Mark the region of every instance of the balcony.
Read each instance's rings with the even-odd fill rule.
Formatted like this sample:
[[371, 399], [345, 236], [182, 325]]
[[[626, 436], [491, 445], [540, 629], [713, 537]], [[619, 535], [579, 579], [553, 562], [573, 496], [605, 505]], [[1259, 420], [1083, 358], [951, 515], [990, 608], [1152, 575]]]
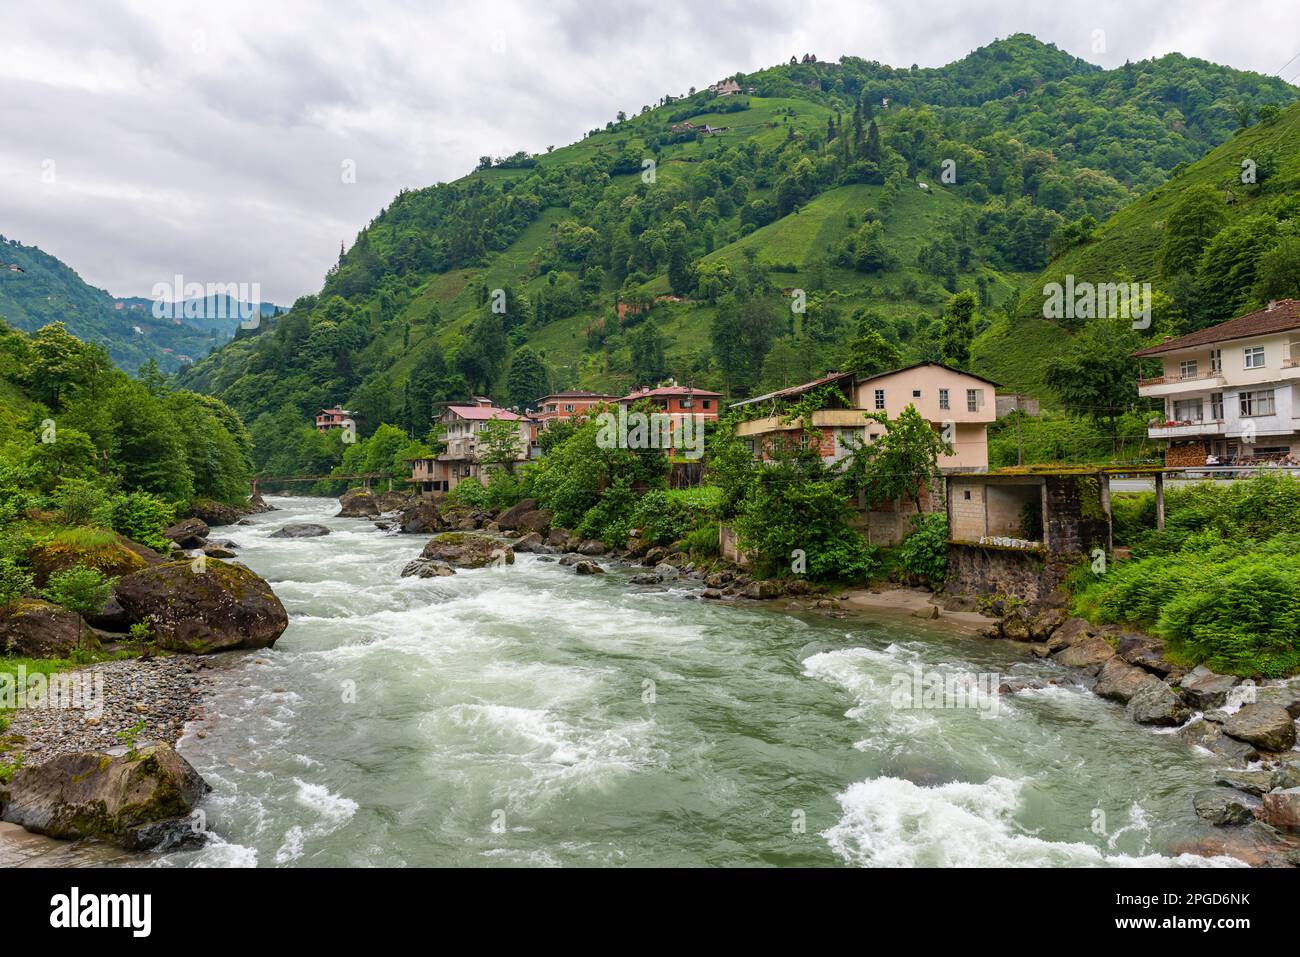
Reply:
[[[865, 409], [823, 409], [812, 413], [812, 427], [855, 427], [865, 429], [868, 423], [865, 417]], [[798, 420], [785, 421], [783, 416], [775, 415], [738, 423], [736, 430], [737, 436], [748, 437], [772, 432], [797, 430], [801, 427]]]
[[1175, 439], [1225, 435], [1226, 425], [1224, 419], [1216, 420], [1203, 420], [1167, 422], [1149, 426], [1148, 431], [1149, 437], [1155, 439]]
[[1221, 371], [1213, 371], [1186, 376], [1162, 376], [1138, 380], [1139, 394], [1145, 397], [1154, 397], [1196, 391], [1202, 389], [1225, 386], [1225, 380]]

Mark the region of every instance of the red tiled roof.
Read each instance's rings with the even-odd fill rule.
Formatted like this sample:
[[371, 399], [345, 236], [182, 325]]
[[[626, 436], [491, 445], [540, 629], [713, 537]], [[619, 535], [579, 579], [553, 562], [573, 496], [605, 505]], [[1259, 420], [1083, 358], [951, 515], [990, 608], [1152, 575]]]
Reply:
[[1133, 355], [1137, 357], [1154, 356], [1174, 351], [1208, 345], [1224, 341], [1253, 337], [1300, 328], [1300, 300], [1288, 299], [1277, 301], [1269, 307], [1136, 351]]
[[616, 399], [617, 396], [606, 394], [577, 390], [551, 394], [541, 397], [535, 401], [539, 403], [550, 399], [581, 399], [610, 400]]
[[522, 420], [523, 417], [504, 409], [479, 406], [447, 405], [447, 410], [462, 418], [469, 420], [487, 420], [491, 419], [510, 420]]
[[619, 402], [632, 402], [642, 399], [654, 397], [678, 397], [685, 396], [709, 398], [714, 397], [720, 397], [722, 393], [684, 386], [665, 386], [643, 391], [637, 391], [629, 394], [617, 400]]

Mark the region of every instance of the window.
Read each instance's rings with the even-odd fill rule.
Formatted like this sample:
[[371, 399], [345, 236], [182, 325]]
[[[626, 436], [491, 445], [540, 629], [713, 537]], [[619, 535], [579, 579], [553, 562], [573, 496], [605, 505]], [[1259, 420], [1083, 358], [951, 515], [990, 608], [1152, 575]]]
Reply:
[[574, 412], [575, 408], [574, 404], [565, 404], [564, 408], [565, 412], [569, 412], [570, 413]]
[[706, 410], [711, 408], [711, 400], [703, 399], [701, 402], [701, 407]]
[[1263, 346], [1243, 349], [1245, 361], [1244, 367], [1247, 369], [1260, 368], [1265, 367], [1265, 351]]
[[912, 396], [914, 399], [918, 399], [922, 397], [922, 391], [918, 389], [914, 389], [912, 392]]
[[1203, 410], [1202, 399], [1196, 398], [1194, 399], [1178, 400], [1174, 401], [1174, 420], [1178, 422], [1201, 422], [1203, 417]]
[[1210, 352], [1210, 364], [1211, 372], [1216, 374], [1222, 372], [1222, 361], [1221, 350], [1213, 348]]
[[983, 389], [968, 389], [966, 393], [967, 397], [967, 407], [969, 412], [977, 412], [983, 401], [982, 395]]
[[1275, 404], [1274, 389], [1243, 392], [1239, 393], [1240, 415], [1246, 417], [1266, 416], [1275, 414]]
[[885, 391], [882, 389], [876, 389], [874, 392], [874, 408], [877, 410], [881, 410], [885, 409]]
[[1224, 419], [1223, 400], [1223, 393], [1214, 393], [1210, 396], [1211, 410], [1211, 420], [1220, 421]]
[[945, 388], [939, 389], [939, 405], [940, 409], [946, 410], [950, 408], [949, 390]]
[[1179, 377], [1184, 379], [1193, 378], [1197, 375], [1197, 360], [1193, 359], [1189, 360], [1183, 360], [1179, 362]]
[[971, 491], [968, 489], [964, 491], [964, 500], [971, 500]]

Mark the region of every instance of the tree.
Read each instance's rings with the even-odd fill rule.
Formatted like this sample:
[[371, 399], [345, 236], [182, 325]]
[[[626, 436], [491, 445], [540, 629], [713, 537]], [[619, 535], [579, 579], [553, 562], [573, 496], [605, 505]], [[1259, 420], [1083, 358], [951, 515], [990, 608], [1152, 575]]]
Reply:
[[1166, 223], [1164, 239], [1157, 257], [1161, 277], [1170, 277], [1183, 272], [1195, 272], [1202, 251], [1209, 242], [1226, 224], [1227, 218], [1222, 197], [1215, 189], [1208, 185], [1202, 184], [1187, 190], [1172, 211]]
[[851, 460], [843, 475], [848, 491], [864, 495], [870, 505], [877, 505], [907, 498], [913, 501], [919, 514], [922, 510], [921, 493], [940, 473], [938, 459], [940, 455], [954, 455], [953, 446], [924, 419], [910, 403], [892, 423], [883, 412], [866, 413], [866, 419], [885, 425], [886, 432], [873, 443], [861, 438], [851, 442]]
[[975, 334], [974, 316], [978, 303], [975, 293], [968, 289], [950, 298], [942, 320], [940, 335], [940, 353], [944, 363], [958, 369], [965, 369], [969, 366], [971, 345]]
[[1121, 416], [1132, 407], [1137, 398], [1138, 363], [1131, 353], [1140, 345], [1136, 334], [1127, 320], [1097, 319], [1086, 325], [1063, 353], [1049, 362], [1043, 379], [1060, 397], [1067, 410], [1075, 414], [1089, 417], [1111, 435], [1113, 448], [1118, 453], [1118, 423]]
[[634, 382], [647, 384], [657, 382], [667, 374], [667, 364], [665, 354], [665, 339], [655, 322], [651, 320], [633, 331], [629, 336], [629, 348]]
[[107, 354], [101, 346], [84, 343], [69, 333], [61, 321], [44, 326], [31, 337], [29, 353], [30, 365], [26, 370], [26, 377], [36, 398], [54, 410], [62, 408], [64, 401], [76, 392], [89, 386], [111, 367]]
[[1201, 256], [1198, 277], [1207, 310], [1222, 319], [1229, 318], [1233, 311], [1244, 305], [1256, 280], [1257, 270], [1266, 252], [1276, 242], [1277, 222], [1271, 215], [1263, 214], [1236, 222], [1222, 229], [1208, 244]]
[[520, 434], [520, 424], [518, 420], [494, 417], [482, 423], [478, 435], [478, 460], [491, 469], [502, 468], [512, 475], [516, 465], [526, 454]]
[[901, 354], [896, 346], [887, 340], [875, 330], [867, 329], [849, 343], [845, 368], [862, 376], [871, 376], [898, 368], [902, 363]]
[[529, 346], [521, 346], [514, 353], [511, 359], [507, 382], [507, 391], [511, 403], [521, 408], [527, 408], [539, 398], [550, 391], [550, 376], [545, 364], [539, 356]]
[[783, 318], [777, 305], [754, 298], [740, 300], [732, 294], [721, 299], [711, 325], [711, 338], [714, 354], [726, 378], [728, 389], [735, 394], [747, 394], [761, 372], [762, 362], [781, 328]]
[[1290, 236], [1284, 238], [1264, 255], [1258, 266], [1255, 294], [1258, 299], [1265, 301], [1300, 296], [1300, 237]]
[[45, 598], [78, 614], [78, 645], [80, 645], [85, 622], [82, 618], [99, 614], [103, 611], [112, 593], [114, 581], [96, 569], [78, 565], [71, 568], [52, 574], [43, 593]]

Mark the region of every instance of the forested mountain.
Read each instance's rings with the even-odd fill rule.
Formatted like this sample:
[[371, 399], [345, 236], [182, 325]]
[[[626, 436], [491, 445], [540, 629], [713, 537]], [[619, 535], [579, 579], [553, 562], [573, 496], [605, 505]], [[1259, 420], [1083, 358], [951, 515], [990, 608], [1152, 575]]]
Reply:
[[[206, 316], [225, 315], [233, 318], [208, 320], [187, 315], [182, 306], [177, 318], [154, 318], [151, 300], [140, 298], [115, 299], [106, 291], [89, 286], [71, 267], [40, 249], [0, 236], [0, 318], [13, 327], [30, 333], [52, 322], [62, 322], [75, 337], [104, 346], [115, 365], [132, 373], [151, 359], [164, 371], [177, 371], [185, 357], [199, 358], [232, 337], [240, 321], [231, 301], [227, 311], [219, 314], [216, 309], [196, 310]], [[263, 305], [263, 316], [275, 313], [275, 306]]]
[[1032, 390], [1040, 386], [1047, 361], [1059, 350], [1062, 327], [1076, 333], [1086, 325], [1086, 319], [1066, 319], [1056, 324], [1043, 319], [1043, 286], [1073, 276], [1076, 283], [1134, 282], [1152, 283], [1152, 335], [1179, 335], [1245, 313], [1276, 299], [1300, 295], [1300, 105], [1281, 110], [1263, 109], [1256, 124], [1236, 132], [1197, 163], [1177, 166], [1166, 183], [1126, 206], [1099, 227], [1058, 236], [1058, 254], [1041, 276], [1027, 283], [1009, 318], [1001, 319], [975, 345], [975, 361], [1004, 381]]
[[367, 226], [329, 272], [319, 294], [301, 298], [287, 314], [237, 338], [183, 374], [186, 385], [221, 395], [253, 424], [288, 423], [335, 402], [356, 410], [363, 431], [390, 421], [422, 436], [433, 402], [482, 390], [507, 403], [527, 404], [553, 386], [616, 390], [670, 376], [739, 396], [808, 379], [829, 367], [869, 368], [936, 357], [967, 364], [973, 333], [1006, 332], [1021, 287], [1047, 265], [1052, 252], [1224, 141], [1263, 109], [1295, 100], [1297, 89], [1281, 81], [1173, 54], [1107, 71], [1019, 34], [938, 69], [894, 68], [853, 58], [826, 64], [804, 54], [786, 64], [730, 78], [726, 89], [693, 90], [619, 117], [570, 146], [483, 160], [473, 173], [455, 182], [402, 193]]

